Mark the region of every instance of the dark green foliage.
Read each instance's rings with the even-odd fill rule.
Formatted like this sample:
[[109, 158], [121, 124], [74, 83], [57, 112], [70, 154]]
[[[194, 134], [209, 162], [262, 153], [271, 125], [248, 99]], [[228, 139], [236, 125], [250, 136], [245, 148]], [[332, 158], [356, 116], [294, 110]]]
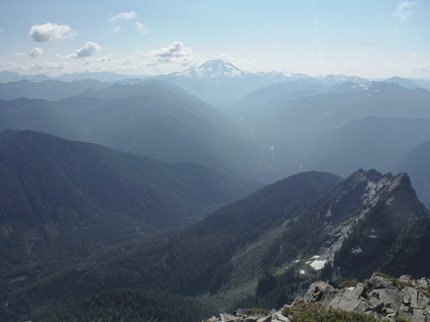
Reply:
[[409, 274], [416, 278], [418, 278], [429, 275], [430, 269], [430, 259], [428, 255], [428, 251], [430, 248], [430, 218], [422, 218], [414, 222], [409, 223], [402, 231], [380, 265], [379, 269], [384, 272], [393, 276], [399, 276], [403, 274]]
[[[335, 256], [334, 265], [340, 268], [340, 274], [346, 277], [352, 277], [361, 279], [371, 275], [377, 269], [394, 275], [409, 274], [419, 277], [428, 275], [430, 266], [424, 254], [430, 236], [428, 212], [415, 197], [415, 193], [411, 187], [407, 185], [399, 188], [393, 199], [401, 200], [402, 204], [397, 210], [387, 207], [385, 200], [379, 201], [372, 209], [349, 234], [347, 238]], [[352, 249], [359, 249], [359, 253], [354, 253]]]
[[150, 322], [181, 322], [200, 321], [217, 313], [215, 309], [209, 305], [185, 298], [166, 294], [159, 294], [135, 289], [133, 290], [123, 290], [111, 292], [107, 292], [92, 296], [88, 299], [80, 303], [56, 308], [29, 315], [28, 318], [36, 322], [55, 322], [59, 321], [94, 322]]
[[336, 271], [331, 262], [329, 262], [324, 265], [324, 266], [320, 271], [320, 280], [327, 281], [333, 280], [333, 275], [335, 274], [335, 270]]
[[[145, 282], [155, 289], [162, 288], [154, 274], [169, 274], [170, 289], [181, 289], [182, 279], [175, 280], [174, 266], [161, 270], [153, 266], [161, 265], [159, 256], [154, 260], [146, 252], [143, 259], [133, 256], [117, 265], [105, 260], [98, 262], [91, 261], [86, 257], [111, 246], [139, 240], [143, 243], [148, 243], [148, 236], [157, 232], [184, 227], [199, 219], [202, 208], [228, 202], [260, 186], [252, 181], [233, 178], [216, 172], [201, 165], [185, 164], [170, 164], [105, 148], [97, 145], [65, 140], [37, 132], [9, 130], [0, 133], [0, 295], [16, 299], [21, 297], [13, 295], [18, 291], [25, 293], [22, 300], [32, 299], [41, 300], [55, 297], [59, 288], [64, 290], [58, 298], [81, 298], [97, 291], [113, 288], [130, 287], [138, 280], [143, 288]], [[212, 291], [217, 290], [228, 274], [228, 265], [215, 271], [216, 277], [210, 280]], [[30, 285], [35, 288], [31, 292], [25, 288]], [[27, 305], [21, 305], [24, 311]]]
[[354, 279], [355, 280], [344, 280], [339, 283], [339, 287], [342, 288], [354, 287], [359, 283], [358, 281]]
[[168, 276], [175, 276], [174, 280], [178, 290], [187, 294], [195, 294], [219, 288], [221, 279], [225, 280], [228, 275], [229, 262], [234, 252], [248, 243], [253, 241], [271, 228], [275, 227], [286, 221], [299, 215], [308, 205], [316, 200], [337, 184], [340, 178], [326, 173], [310, 172], [293, 176], [269, 186], [259, 191], [247, 198], [227, 206], [208, 216], [204, 220], [185, 231], [172, 240], [166, 259], [166, 263], [172, 270]]
[[280, 307], [287, 303], [290, 303], [294, 300], [298, 293], [303, 292], [307, 289], [312, 279], [308, 277], [301, 277], [296, 269], [291, 268], [278, 276], [276, 276], [270, 273], [266, 273], [259, 279], [253, 306], [259, 306], [270, 309], [274, 307]]
[[273, 290], [278, 284], [278, 279], [270, 273], [266, 272], [259, 280], [255, 294], [257, 297], [261, 297], [267, 294]]
[[27, 288], [20, 288], [8, 296], [10, 309], [36, 307], [53, 300], [61, 301], [78, 300], [100, 291], [126, 287], [138, 287], [155, 290], [192, 295], [210, 292], [215, 293], [228, 281], [231, 268], [230, 260], [235, 251], [286, 220], [299, 215], [304, 208], [332, 188], [340, 179], [336, 176], [325, 173], [312, 172], [298, 175], [285, 179], [265, 188], [251, 196], [221, 209], [187, 230], [167, 240], [160, 240], [151, 244], [151, 240], [126, 246], [123, 252], [121, 246], [105, 251], [105, 255], [101, 254], [92, 256], [79, 264], [47, 272], [44, 277], [33, 284], [26, 282]]

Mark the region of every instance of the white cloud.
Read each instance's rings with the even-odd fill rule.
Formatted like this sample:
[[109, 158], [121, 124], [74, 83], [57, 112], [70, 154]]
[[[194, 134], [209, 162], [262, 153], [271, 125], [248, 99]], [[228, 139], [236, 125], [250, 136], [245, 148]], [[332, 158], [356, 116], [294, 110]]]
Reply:
[[181, 41], [176, 41], [167, 46], [159, 48], [146, 53], [142, 53], [144, 57], [145, 61], [145, 66], [151, 68], [151, 73], [162, 73], [176, 71], [181, 71], [188, 67], [195, 66], [201, 63], [202, 59], [198, 56], [194, 54], [192, 48], [184, 45]]
[[113, 55], [109, 55], [107, 56], [103, 56], [99, 58], [93, 60], [96, 62], [100, 62], [104, 63], [107, 62], [111, 62], [113, 60], [114, 56]]
[[14, 63], [8, 63], [0, 66], [1, 69], [15, 72], [21, 74], [43, 74], [50, 75], [55, 76], [53, 75], [58, 75], [63, 72], [66, 67], [67, 69], [67, 64], [63, 62], [53, 62], [45, 61], [43, 62], [39, 62], [34, 64], [22, 65]]
[[96, 43], [91, 41], [87, 41], [84, 45], [84, 46], [80, 48], [75, 50], [75, 52], [67, 56], [67, 57], [72, 58], [84, 58], [89, 57], [97, 53], [101, 50], [101, 46], [100, 45]]
[[134, 21], [134, 26], [137, 31], [144, 33], [148, 33], [148, 29], [147, 28], [141, 21], [137, 21], [138, 17], [138, 14], [134, 11], [130, 11], [126, 12], [122, 12], [109, 18], [110, 23], [112, 24], [114, 28], [112, 32], [117, 33], [123, 29], [120, 25], [121, 22], [125, 22], [129, 21], [130, 22]]
[[186, 47], [181, 41], [177, 41], [173, 43], [166, 47], [162, 47], [151, 51], [150, 54], [154, 57], [161, 63], [168, 63], [172, 61], [173, 60], [183, 58], [191, 55], [192, 53], [192, 48], [190, 47]]
[[43, 55], [44, 53], [43, 49], [39, 48], [40, 47], [36, 47], [34, 48], [29, 52], [29, 56], [32, 58], [35, 58]]
[[27, 56], [27, 54], [23, 52], [17, 52], [15, 55], [18, 57], [22, 57]]
[[113, 24], [117, 23], [118, 21], [122, 21], [133, 20], [137, 19], [138, 15], [133, 11], [130, 11], [126, 12], [122, 12], [109, 18], [109, 21]]
[[148, 31], [148, 30], [145, 25], [141, 22], [136, 22], [135, 25], [136, 30], [140, 32], [147, 33]]
[[421, 58], [422, 56], [416, 53], [411, 53], [410, 56], [412, 58]]
[[61, 40], [74, 38], [75, 34], [68, 25], [51, 23], [46, 23], [44, 24], [39, 24], [33, 25], [30, 29], [29, 33], [29, 37], [35, 41], [40, 42], [44, 42], [61, 41]]
[[429, 76], [430, 74], [430, 64], [426, 64], [428, 65], [422, 65], [413, 67], [412, 69], [413, 71], [418, 73], [421, 77], [422, 75]]
[[418, 2], [417, 1], [407, 0], [403, 0], [398, 2], [396, 9], [393, 14], [395, 16], [402, 22], [406, 21], [412, 14], [413, 9], [418, 6]]

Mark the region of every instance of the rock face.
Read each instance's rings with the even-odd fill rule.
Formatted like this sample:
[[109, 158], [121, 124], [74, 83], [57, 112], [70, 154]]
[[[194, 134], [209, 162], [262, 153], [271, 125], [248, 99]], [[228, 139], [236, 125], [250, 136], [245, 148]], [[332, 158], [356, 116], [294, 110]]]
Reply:
[[370, 315], [380, 321], [401, 321], [424, 322], [430, 321], [430, 278], [412, 279], [409, 275], [404, 275], [397, 279], [375, 273], [371, 278], [353, 287], [340, 288], [334, 284], [318, 281], [313, 283], [303, 297], [299, 297], [290, 305], [285, 305], [280, 311], [273, 310], [265, 314], [254, 313], [250, 310], [239, 310], [232, 314], [221, 313], [219, 318], [213, 317], [204, 322], [233, 322], [238, 321], [257, 322], [294, 321], [294, 317], [289, 313], [296, 306], [303, 304], [320, 304], [328, 310], [333, 309], [347, 312]]
[[[336, 252], [343, 248], [343, 252], [349, 253], [347, 257], [355, 256], [359, 259], [364, 256], [371, 256], [375, 246], [394, 239], [405, 224], [409, 221], [427, 215], [425, 209], [417, 199], [409, 178], [404, 172], [394, 176], [390, 172], [384, 175], [374, 170], [366, 170], [359, 169], [335, 189], [330, 197], [331, 200], [324, 216], [329, 224], [325, 228], [324, 234], [328, 237], [319, 251], [320, 260], [333, 261]], [[346, 246], [348, 236], [358, 228], [361, 232], [360, 240], [350, 242], [350, 246]], [[376, 257], [380, 257], [381, 252], [377, 252]]]
[[320, 281], [313, 283], [301, 300], [308, 303], [320, 303], [326, 307], [350, 312], [370, 314], [382, 320], [391, 321], [395, 321], [400, 318], [408, 321], [423, 322], [430, 321], [430, 279], [423, 278], [416, 280], [412, 279], [410, 276], [404, 275], [397, 279], [382, 276], [378, 274], [374, 274], [370, 279], [366, 280], [362, 283], [358, 283], [355, 287], [342, 288]]

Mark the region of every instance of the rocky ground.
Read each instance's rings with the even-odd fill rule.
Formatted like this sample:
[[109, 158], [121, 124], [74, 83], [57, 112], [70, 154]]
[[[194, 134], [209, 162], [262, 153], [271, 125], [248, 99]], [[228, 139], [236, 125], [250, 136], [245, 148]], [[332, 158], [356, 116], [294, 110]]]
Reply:
[[304, 296], [296, 299], [293, 304], [284, 306], [281, 310], [273, 310], [269, 313], [255, 310], [239, 310], [232, 314], [220, 314], [219, 318], [213, 316], [205, 322], [232, 322], [236, 321], [251, 322], [261, 322], [294, 321], [294, 315], [298, 312], [293, 308], [304, 304], [317, 304], [328, 310], [342, 311], [371, 317], [383, 321], [401, 321], [424, 322], [430, 321], [430, 279], [423, 278], [419, 279], [413, 279], [409, 276], [404, 275], [397, 279], [376, 273], [369, 279], [350, 287], [340, 287], [332, 283], [318, 281], [312, 284]]

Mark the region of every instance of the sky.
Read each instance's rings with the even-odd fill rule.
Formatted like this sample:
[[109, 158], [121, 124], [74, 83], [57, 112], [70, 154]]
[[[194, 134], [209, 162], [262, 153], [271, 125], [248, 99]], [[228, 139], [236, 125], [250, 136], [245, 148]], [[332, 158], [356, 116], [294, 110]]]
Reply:
[[85, 0], [64, 1], [52, 0], [0, 0], [0, 70], [4, 70], [27, 74], [45, 74], [54, 76], [66, 73], [103, 71], [141, 75], [150, 75], [180, 71], [200, 64], [207, 60], [220, 58], [236, 65], [245, 71], [277, 71], [312, 75], [343, 74], [377, 78], [397, 76], [420, 78], [430, 78], [430, 0], [215, 0]]

